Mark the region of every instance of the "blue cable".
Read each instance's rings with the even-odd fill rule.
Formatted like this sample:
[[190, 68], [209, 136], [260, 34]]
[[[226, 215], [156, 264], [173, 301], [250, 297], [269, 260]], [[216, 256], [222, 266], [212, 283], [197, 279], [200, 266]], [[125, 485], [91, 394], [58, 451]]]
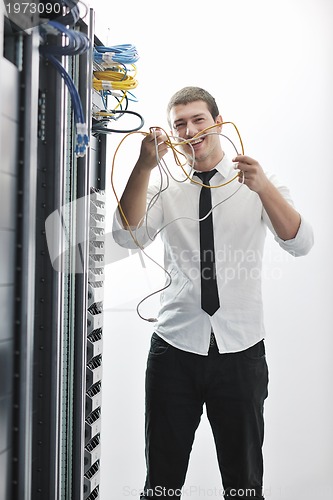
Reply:
[[65, 35], [68, 41], [68, 45], [64, 46], [54, 45], [46, 45], [41, 46], [41, 51], [44, 53], [56, 55], [80, 55], [88, 51], [91, 45], [89, 38], [82, 32], [71, 29], [69, 29], [60, 23], [56, 21], [50, 21], [46, 24], [42, 25], [41, 29], [47, 33], [50, 27], [55, 29], [56, 31]]
[[48, 58], [63, 78], [71, 96], [73, 108], [75, 124], [76, 126], [76, 140], [75, 153], [77, 157], [84, 156], [86, 152], [87, 147], [89, 143], [89, 137], [87, 127], [85, 120], [82, 104], [79, 94], [72, 79], [68, 73], [62, 65], [57, 58], [50, 54]]
[[126, 64], [134, 64], [139, 59], [139, 55], [135, 46], [131, 44], [122, 44], [108, 47], [104, 46], [96, 46], [95, 48], [94, 59], [96, 56], [96, 62], [99, 62], [98, 59], [103, 60], [101, 55], [112, 52], [112, 59], [114, 62]]
[[[128, 100], [134, 102], [138, 102], [138, 101], [137, 97], [132, 93], [133, 92], [127, 91], [127, 96]], [[130, 96], [132, 97], [129, 97]]]
[[40, 28], [46, 33], [51, 30], [55, 30], [55, 35], [58, 32], [64, 34], [67, 38], [69, 44], [65, 46], [47, 45], [40, 46], [40, 51], [53, 65], [62, 77], [69, 91], [71, 97], [76, 129], [76, 138], [75, 153], [77, 157], [84, 156], [89, 142], [89, 137], [80, 96], [71, 77], [59, 61], [56, 56], [72, 55], [80, 55], [88, 51], [91, 45], [89, 39], [84, 33], [71, 29], [66, 28], [64, 25], [55, 21], [50, 21], [45, 25]]

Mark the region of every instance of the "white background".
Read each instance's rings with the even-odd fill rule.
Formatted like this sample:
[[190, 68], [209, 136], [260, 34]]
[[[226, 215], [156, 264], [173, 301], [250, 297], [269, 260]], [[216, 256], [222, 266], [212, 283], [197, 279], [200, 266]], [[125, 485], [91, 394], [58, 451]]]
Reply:
[[[333, 2], [329, 0], [215, 0], [174, 2], [130, 1], [119, 3], [94, 0], [97, 36], [107, 45], [130, 43], [135, 45], [140, 55], [137, 65], [139, 85], [134, 92], [140, 102], [129, 107], [142, 114], [145, 120], [144, 132], [151, 126], [167, 127], [165, 109], [170, 96], [184, 85], [200, 85], [215, 95], [224, 119], [236, 122], [244, 141], [245, 153], [257, 159], [267, 171], [275, 173], [289, 186], [297, 209], [313, 224], [316, 244], [308, 256], [295, 259], [284, 253], [268, 234], [263, 278], [267, 357], [270, 373], [269, 396], [265, 407], [266, 433], [264, 449], [265, 463], [264, 480], [267, 500], [332, 500], [333, 494], [332, 322], [332, 204], [333, 70]], [[144, 446], [144, 382], [146, 359], [153, 325], [141, 320], [136, 313], [137, 302], [160, 285], [161, 272], [147, 259], [144, 268], [138, 254], [116, 260], [127, 255], [110, 244], [113, 262], [107, 265], [103, 367], [102, 445], [101, 499], [108, 500], [137, 499], [145, 477]], [[205, 415], [197, 432], [183, 497], [192, 500], [221, 497], [221, 484], [212, 435]], [[124, 143], [115, 164], [115, 181], [120, 195], [138, 154], [142, 136], [137, 134]], [[142, 312], [150, 316], [156, 316], [159, 298], [155, 296], [142, 305]], [[114, 150], [123, 135], [113, 133], [109, 138], [109, 176]], [[108, 230], [116, 203], [108, 182]], [[161, 249], [158, 243], [148, 251], [161, 261]]]

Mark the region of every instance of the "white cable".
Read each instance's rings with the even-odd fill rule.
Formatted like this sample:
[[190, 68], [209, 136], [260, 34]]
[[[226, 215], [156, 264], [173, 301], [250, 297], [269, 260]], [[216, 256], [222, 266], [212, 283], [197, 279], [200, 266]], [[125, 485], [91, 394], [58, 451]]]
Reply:
[[[212, 207], [212, 208], [206, 215], [206, 216], [200, 219], [198, 218], [193, 218], [182, 216], [175, 219], [171, 221], [165, 225], [156, 232], [153, 237], [150, 236], [147, 221], [148, 212], [156, 202], [161, 193], [166, 190], [169, 185], [164, 189], [159, 191], [153, 196], [152, 201], [154, 198], [154, 202], [150, 207], [151, 199], [148, 205], [145, 216], [146, 222], [146, 231], [148, 236], [151, 241], [155, 240], [158, 234], [172, 223], [182, 219], [186, 220], [190, 220], [196, 222], [200, 222], [204, 220], [212, 213], [215, 208], [223, 203], [228, 200], [237, 193], [244, 183], [244, 172], [242, 172], [242, 178], [241, 185], [229, 196]], [[238, 152], [232, 140], [223, 134], [214, 132], [209, 132], [201, 135], [203, 137], [209, 135], [219, 135], [224, 137], [230, 141], [238, 155]], [[156, 157], [159, 165], [160, 159], [158, 155], [158, 147], [156, 147]], [[193, 166], [191, 166], [191, 170], [188, 176], [190, 177], [193, 171]], [[175, 181], [180, 183], [184, 182], [183, 180], [179, 181], [173, 177], [172, 177]], [[193, 146], [189, 143], [192, 148], [193, 155], [194, 153]], [[156, 135], [155, 137], [155, 147], [156, 145]], [[180, 137], [177, 139], [185, 140]], [[172, 138], [176, 138], [176, 136], [171, 136]], [[186, 176], [185, 181], [188, 180]]]
[[[136, 232], [145, 219], [146, 232], [149, 238], [153, 242], [157, 236], [163, 230], [174, 222], [181, 220], [188, 220], [196, 222], [200, 222], [206, 219], [213, 211], [217, 207], [235, 195], [244, 184], [244, 173], [242, 170], [242, 178], [240, 186], [229, 196], [213, 206], [209, 212], [203, 218], [190, 218], [192, 217], [181, 216], [171, 221], [163, 226], [151, 237], [149, 233], [148, 222], [148, 214], [162, 193], [170, 187], [168, 173], [175, 182], [182, 183], [189, 179], [187, 177], [180, 181], [174, 178], [171, 174], [163, 158], [160, 158], [158, 152], [158, 146], [155, 128], [154, 131], [155, 149], [157, 164], [159, 169], [161, 182], [158, 192], [153, 196], [149, 202], [144, 216], [139, 223], [134, 231], [134, 233], [137, 243]], [[152, 292], [139, 301], [136, 308], [137, 313], [141, 319], [150, 322], [154, 322], [158, 321], [157, 318], [150, 317], [146, 318], [140, 314], [140, 306], [147, 300], [153, 296], [166, 290], [172, 284], [172, 277], [168, 270], [149, 255], [146, 252], [143, 247], [138, 245], [143, 254], [152, 262], [165, 272], [168, 278], [168, 282], [161, 288]], [[209, 132], [201, 136], [212, 135], [221, 135], [230, 141], [238, 155], [238, 152], [233, 142], [227, 136], [213, 132]], [[166, 176], [167, 185], [163, 189], [163, 171]], [[189, 176], [192, 175], [194, 169], [192, 165]], [[193, 159], [194, 155], [194, 151], [190, 142], [186, 142], [192, 147]], [[175, 140], [176, 136], [170, 136]], [[178, 137], [178, 139], [182, 139], [183, 142], [185, 140]], [[162, 164], [162, 163], [164, 163], [165, 169]]]

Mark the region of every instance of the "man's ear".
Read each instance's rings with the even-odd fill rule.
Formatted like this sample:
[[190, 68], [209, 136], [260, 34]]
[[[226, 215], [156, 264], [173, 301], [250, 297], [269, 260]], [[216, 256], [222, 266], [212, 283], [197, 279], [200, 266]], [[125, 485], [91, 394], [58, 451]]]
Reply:
[[222, 115], [218, 115], [215, 120], [215, 124], [216, 122], [217, 124], [220, 123], [221, 125], [222, 126], [218, 127], [217, 128], [220, 132], [222, 128], [223, 120]]

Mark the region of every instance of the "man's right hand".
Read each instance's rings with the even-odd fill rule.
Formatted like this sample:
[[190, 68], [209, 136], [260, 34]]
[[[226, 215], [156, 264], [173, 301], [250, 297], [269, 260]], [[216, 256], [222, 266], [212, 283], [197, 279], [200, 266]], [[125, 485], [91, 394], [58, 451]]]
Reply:
[[141, 144], [140, 154], [137, 162], [129, 178], [122, 196], [120, 202], [122, 209], [121, 215], [125, 229], [129, 226], [135, 227], [141, 224], [146, 210], [146, 199], [151, 170], [158, 165], [158, 159], [165, 155], [168, 149], [166, 142], [168, 137], [159, 129], [151, 129], [150, 133], [146, 135]]
[[164, 156], [167, 153], [168, 147], [165, 141], [169, 138], [165, 135], [160, 128], [155, 128], [147, 135], [146, 135], [142, 142], [141, 146], [140, 153], [137, 164], [141, 169], [146, 169], [150, 171], [157, 166], [158, 162], [157, 157], [160, 158]]

